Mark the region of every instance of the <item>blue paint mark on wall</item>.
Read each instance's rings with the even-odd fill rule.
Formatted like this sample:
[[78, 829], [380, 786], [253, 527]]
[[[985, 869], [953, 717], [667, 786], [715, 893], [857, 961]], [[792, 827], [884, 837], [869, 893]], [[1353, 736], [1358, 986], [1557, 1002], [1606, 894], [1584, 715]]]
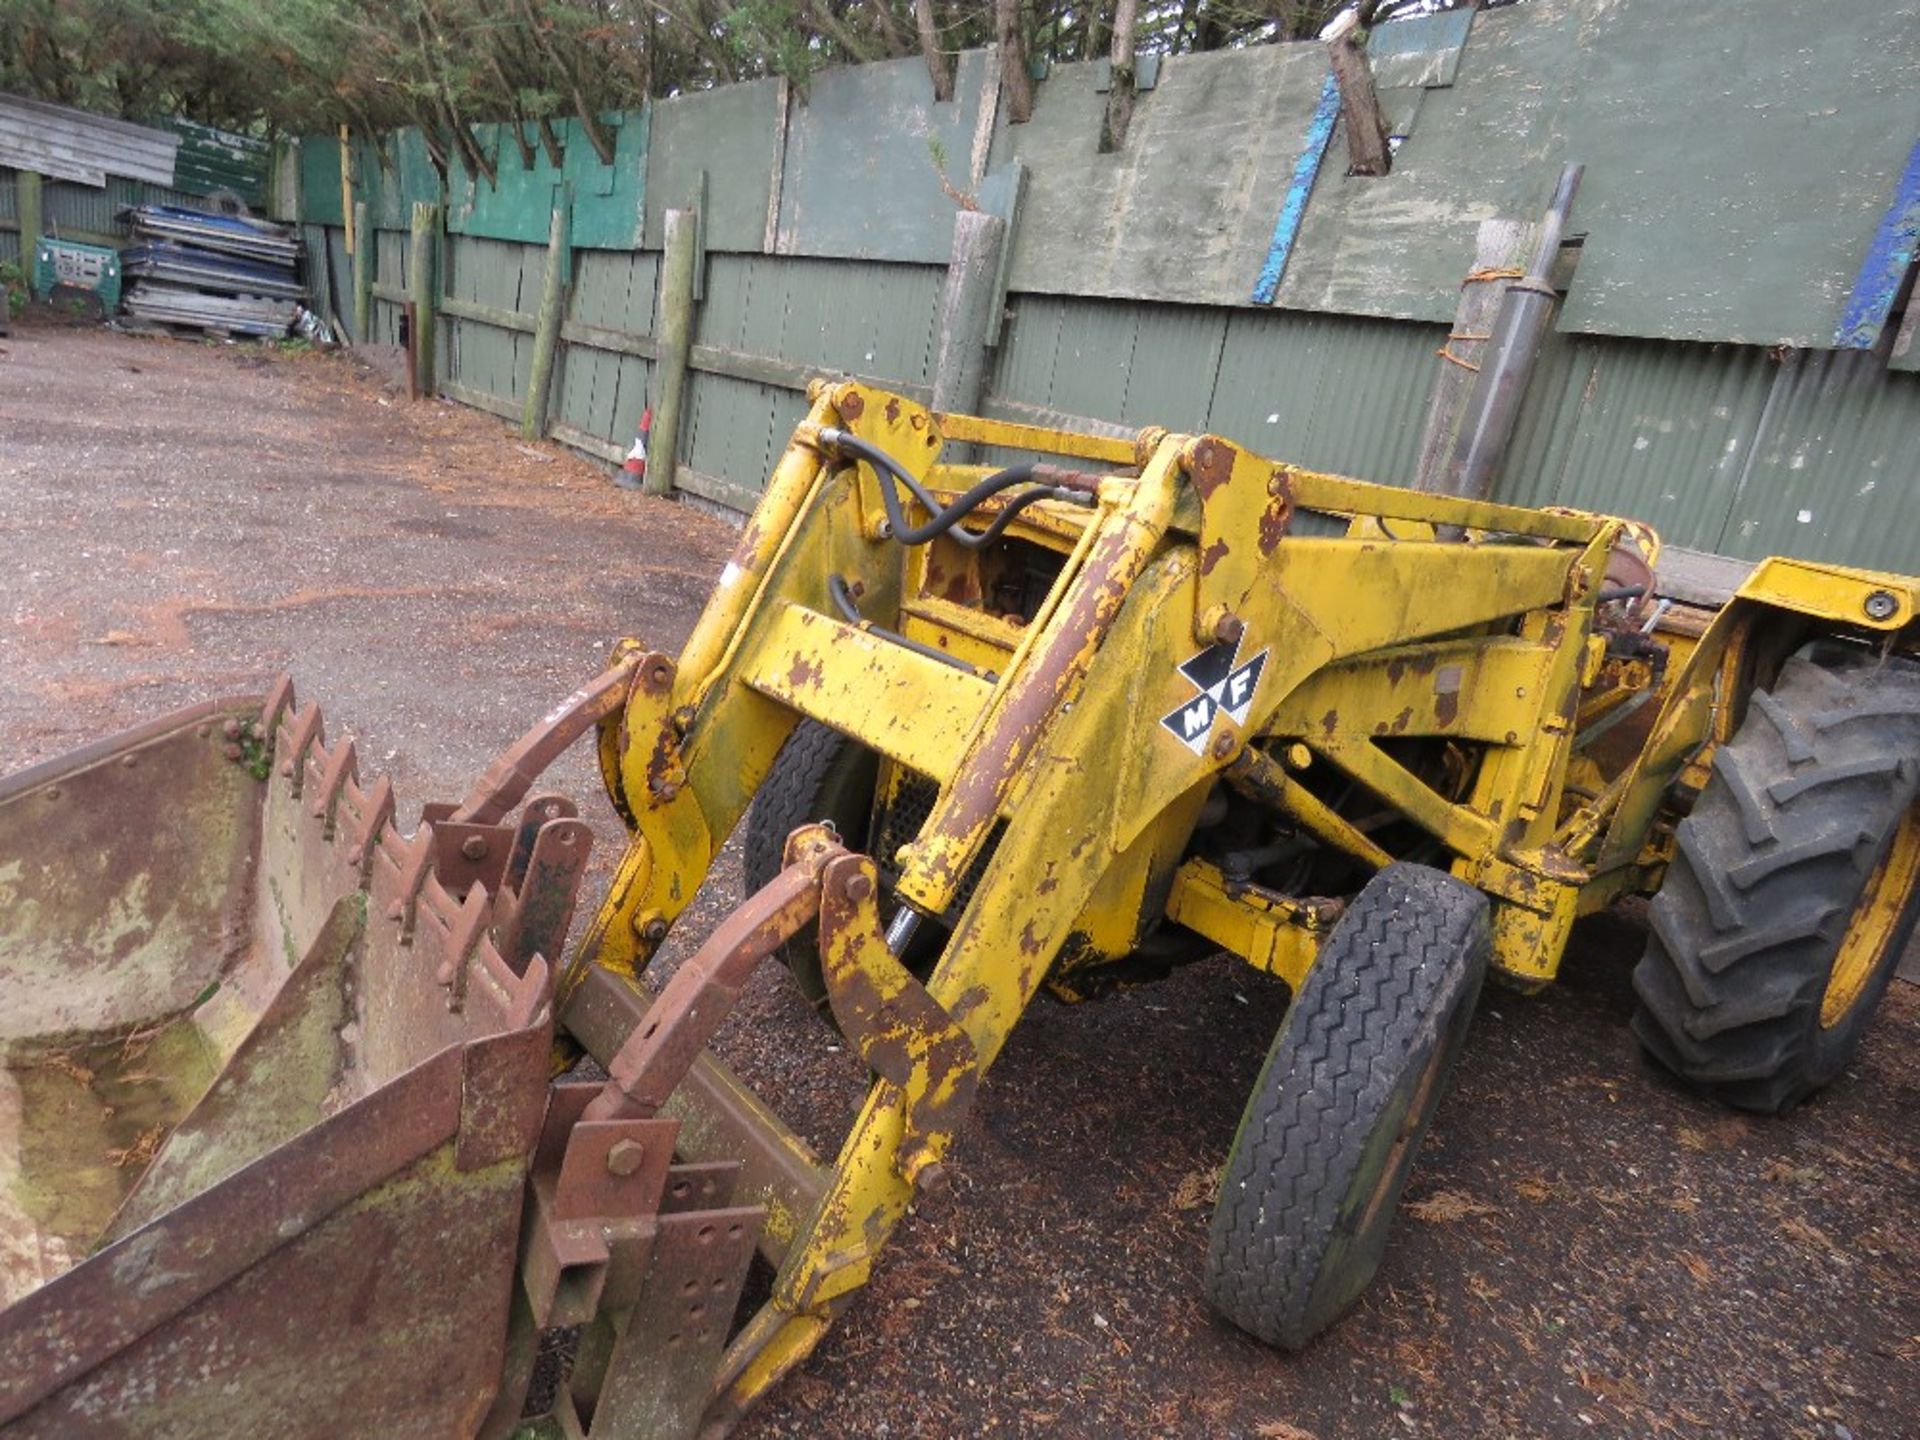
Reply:
[[1278, 218], [1270, 247], [1252, 294], [1254, 304], [1272, 305], [1300, 229], [1308, 198], [1315, 182], [1338, 115], [1340, 98], [1337, 79], [1329, 72], [1307, 130], [1305, 141]]
[[1888, 316], [1902, 281], [1914, 261], [1920, 237], [1920, 142], [1916, 142], [1891, 204], [1881, 222], [1842, 315], [1834, 344], [1839, 348], [1867, 349], [1873, 347]]

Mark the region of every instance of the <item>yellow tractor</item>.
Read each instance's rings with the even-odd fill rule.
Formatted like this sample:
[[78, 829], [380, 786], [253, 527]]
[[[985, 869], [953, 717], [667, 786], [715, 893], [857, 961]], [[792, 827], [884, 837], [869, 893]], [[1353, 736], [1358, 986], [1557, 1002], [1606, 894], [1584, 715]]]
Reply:
[[[1635, 1031], [1661, 1066], [1742, 1108], [1783, 1112], [1841, 1074], [1920, 915], [1920, 580], [1775, 558], [1717, 607], [1663, 597], [1656, 537], [1626, 520], [1418, 494], [1279, 464], [1213, 435], [1102, 438], [945, 414], [857, 383], [821, 383], [680, 656], [623, 641], [611, 669], [551, 713], [456, 804], [429, 805], [415, 834], [290, 690], [183, 714], [0, 784], [0, 1354], [0, 1435], [514, 1433], [545, 1332], [580, 1326], [575, 1361], [551, 1408], [565, 1435], [722, 1435], [818, 1344], [918, 1195], [943, 1188], [975, 1088], [1040, 992], [1077, 1002], [1225, 949], [1286, 982], [1293, 996], [1227, 1158], [1203, 1272], [1212, 1306], [1270, 1344], [1298, 1348], [1339, 1317], [1376, 1270], [1399, 1197], [1488, 973], [1525, 990], [1553, 980], [1574, 920], [1630, 894], [1654, 895]], [[775, 956], [872, 1079], [836, 1157], [819, 1157], [706, 1049], [751, 972]], [[562, 961], [590, 835], [565, 799], [528, 792], [558, 750], [590, 732], [629, 840], [592, 922]], [[645, 971], [738, 826], [751, 895], [661, 984]]]

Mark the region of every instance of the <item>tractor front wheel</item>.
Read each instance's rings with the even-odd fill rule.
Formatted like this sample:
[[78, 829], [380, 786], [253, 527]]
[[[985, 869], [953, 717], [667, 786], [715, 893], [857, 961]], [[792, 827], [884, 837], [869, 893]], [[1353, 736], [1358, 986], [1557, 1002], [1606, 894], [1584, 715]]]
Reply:
[[1781, 1113], [1835, 1079], [1851, 1058], [1920, 917], [1920, 664], [1863, 657], [1827, 666], [1800, 657], [1787, 662], [1771, 691], [1756, 691], [1739, 730], [1714, 756], [1712, 776], [1676, 833], [1676, 851], [1650, 908], [1651, 934], [1633, 980], [1640, 1005], [1632, 1026], [1648, 1054], [1677, 1076], [1740, 1109]]
[[1397, 862], [1376, 873], [1338, 921], [1294, 999], [1247, 1104], [1225, 1167], [1212, 1222], [1205, 1280], [1208, 1300], [1222, 1315], [1269, 1344], [1297, 1350], [1338, 1318], [1370, 1281], [1380, 1261], [1401, 1191], [1465, 1036], [1491, 951], [1488, 905], [1482, 892], [1438, 870]]
[[[830, 821], [849, 850], [864, 853], [868, 848], [880, 757], [817, 721], [803, 720], [789, 736], [752, 804], [747, 819], [743, 860], [746, 889], [750, 895], [771, 882], [783, 869], [785, 842], [793, 830], [808, 823]], [[781, 955], [808, 1001], [825, 1017], [830, 1015], [815, 926], [809, 924], [782, 947]]]

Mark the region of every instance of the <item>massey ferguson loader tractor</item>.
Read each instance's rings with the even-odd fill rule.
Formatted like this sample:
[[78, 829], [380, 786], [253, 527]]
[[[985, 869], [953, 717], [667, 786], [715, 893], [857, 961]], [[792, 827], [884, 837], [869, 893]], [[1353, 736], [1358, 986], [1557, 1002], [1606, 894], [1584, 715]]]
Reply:
[[[1449, 498], [1306, 471], [1212, 435], [1103, 438], [942, 414], [858, 383], [820, 383], [689, 640], [676, 657], [623, 641], [609, 670], [550, 712], [456, 803], [432, 803], [407, 835], [391, 793], [291, 690], [200, 705], [0, 782], [0, 1437], [513, 1435], [548, 1332], [573, 1331], [573, 1365], [549, 1408], [560, 1433], [638, 1439], [724, 1434], [808, 1355], [867, 1282], [892, 1231], [965, 1160], [967, 1110], [1022, 1013], [1042, 995], [1078, 1002], [1224, 950], [1285, 981], [1292, 999], [1225, 1161], [1203, 1274], [1217, 1312], [1276, 1347], [1303, 1347], [1365, 1288], [1486, 978], [1529, 991], [1553, 982], [1574, 920], [1632, 894], [1653, 896], [1633, 1028], [1659, 1065], [1738, 1108], [1781, 1113], [1839, 1077], [1878, 1004], [1920, 911], [1920, 580], [1774, 558], [1713, 609], [1663, 597], [1657, 538], [1626, 520]], [[821, 1015], [818, 1043], [857, 1051], [871, 1080], [837, 1154], [817, 1154], [706, 1048], [749, 975], [778, 964]], [[575, 943], [566, 940], [593, 836], [570, 800], [536, 789], [540, 770], [576, 738], [594, 742], [626, 845]], [[668, 977], [648, 965], [740, 826], [750, 894]]]

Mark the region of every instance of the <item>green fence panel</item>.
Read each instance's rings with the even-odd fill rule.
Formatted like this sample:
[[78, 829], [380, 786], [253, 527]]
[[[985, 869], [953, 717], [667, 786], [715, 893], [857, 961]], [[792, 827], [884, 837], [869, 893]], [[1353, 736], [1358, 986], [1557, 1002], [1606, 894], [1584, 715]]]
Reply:
[[657, 101], [651, 106], [647, 140], [645, 249], [663, 249], [665, 210], [687, 206], [700, 191], [703, 171], [707, 206], [702, 229], [705, 246], [711, 251], [759, 252], [763, 249], [786, 87], [781, 81], [759, 80]]
[[615, 150], [612, 162], [603, 164], [578, 121], [569, 121], [565, 154], [565, 174], [570, 186], [573, 206], [570, 219], [570, 242], [577, 248], [633, 249], [641, 246], [645, 230], [650, 107], [602, 115], [602, 126], [611, 133]]
[[340, 146], [335, 138], [323, 135], [302, 137], [298, 150], [299, 157], [301, 218], [310, 223], [338, 226], [348, 223], [343, 211]]

